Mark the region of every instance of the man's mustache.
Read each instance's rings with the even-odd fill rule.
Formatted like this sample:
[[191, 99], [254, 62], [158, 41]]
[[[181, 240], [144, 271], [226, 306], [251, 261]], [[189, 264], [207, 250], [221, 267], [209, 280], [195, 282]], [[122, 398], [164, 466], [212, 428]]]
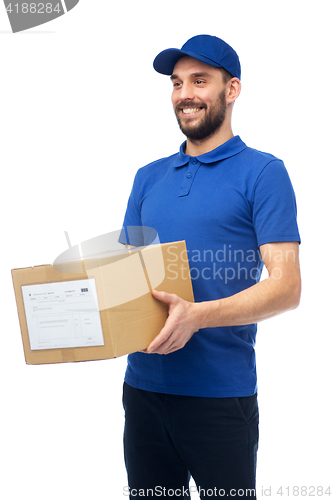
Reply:
[[188, 101], [182, 101], [178, 103], [175, 108], [176, 111], [180, 111], [184, 108], [201, 108], [206, 109], [207, 107], [207, 105], [205, 103], [201, 102], [193, 102], [189, 103]]

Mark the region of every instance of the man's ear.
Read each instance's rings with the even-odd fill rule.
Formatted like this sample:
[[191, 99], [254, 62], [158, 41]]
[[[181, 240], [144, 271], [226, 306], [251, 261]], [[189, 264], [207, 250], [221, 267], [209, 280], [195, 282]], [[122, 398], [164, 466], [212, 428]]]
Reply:
[[241, 90], [241, 84], [240, 80], [236, 77], [234, 77], [229, 80], [228, 85], [228, 90], [226, 98], [229, 103], [233, 102], [239, 97]]

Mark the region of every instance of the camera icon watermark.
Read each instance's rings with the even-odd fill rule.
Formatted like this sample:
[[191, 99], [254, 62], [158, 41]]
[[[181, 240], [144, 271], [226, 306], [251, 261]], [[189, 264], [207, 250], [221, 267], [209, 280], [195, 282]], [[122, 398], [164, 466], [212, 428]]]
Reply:
[[10, 23], [13, 33], [22, 31], [47, 23], [65, 14], [74, 8], [79, 2], [79, 0], [46, 0], [40, 1], [4, 0], [4, 3]]

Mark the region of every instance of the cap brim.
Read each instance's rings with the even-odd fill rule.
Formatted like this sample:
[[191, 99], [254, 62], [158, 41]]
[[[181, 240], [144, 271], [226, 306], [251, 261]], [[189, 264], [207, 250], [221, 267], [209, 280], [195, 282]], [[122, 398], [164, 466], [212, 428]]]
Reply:
[[154, 69], [158, 72], [165, 75], [172, 75], [174, 67], [176, 63], [181, 57], [188, 56], [192, 57], [200, 61], [215, 67], [223, 67], [206, 57], [190, 52], [171, 48], [163, 51], [157, 55], [153, 63]]

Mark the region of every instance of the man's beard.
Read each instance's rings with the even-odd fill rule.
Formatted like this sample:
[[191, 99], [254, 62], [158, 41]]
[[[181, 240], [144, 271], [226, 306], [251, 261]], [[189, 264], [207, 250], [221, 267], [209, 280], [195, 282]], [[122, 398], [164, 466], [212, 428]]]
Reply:
[[[205, 112], [205, 117], [195, 126], [192, 125], [190, 120], [182, 120], [177, 114], [177, 109], [179, 112], [181, 107], [190, 107], [188, 102], [181, 102], [177, 105], [175, 110], [178, 123], [181, 130], [187, 138], [194, 142], [201, 141], [213, 135], [222, 125], [225, 119], [227, 107], [225, 96], [225, 91], [223, 90], [220, 95], [217, 103], [215, 107], [211, 108], [209, 112]], [[207, 106], [203, 103], [190, 103], [191, 108], [202, 108], [207, 109]]]

